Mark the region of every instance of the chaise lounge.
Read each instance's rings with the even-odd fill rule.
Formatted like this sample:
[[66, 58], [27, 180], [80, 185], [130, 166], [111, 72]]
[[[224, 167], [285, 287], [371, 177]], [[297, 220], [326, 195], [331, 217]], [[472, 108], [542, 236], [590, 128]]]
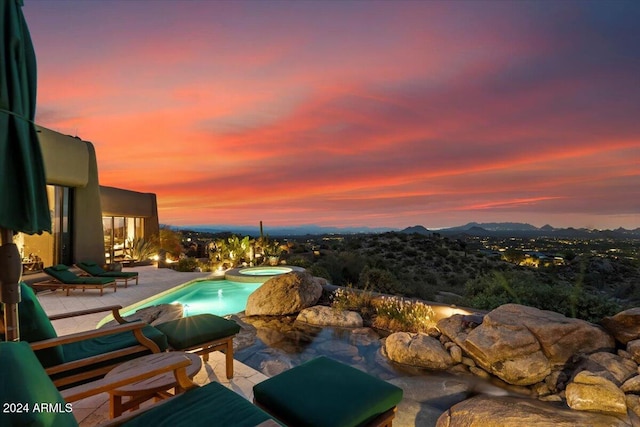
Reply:
[[128, 282], [135, 279], [135, 284], [138, 284], [138, 272], [126, 272], [108, 271], [104, 269], [96, 263], [91, 261], [77, 262], [76, 266], [91, 276], [95, 277], [99, 277], [115, 279], [117, 281], [121, 281], [124, 283], [124, 287], [127, 288]]
[[35, 288], [50, 289], [54, 290], [59, 288], [66, 292], [68, 297], [72, 289], [99, 289], [101, 297], [105, 288], [112, 287], [115, 293], [117, 290], [116, 282], [113, 278], [91, 277], [80, 277], [71, 271], [68, 266], [62, 264], [58, 264], [54, 266], [45, 268], [44, 272], [49, 275], [52, 279], [45, 281], [32, 284], [31, 286]]

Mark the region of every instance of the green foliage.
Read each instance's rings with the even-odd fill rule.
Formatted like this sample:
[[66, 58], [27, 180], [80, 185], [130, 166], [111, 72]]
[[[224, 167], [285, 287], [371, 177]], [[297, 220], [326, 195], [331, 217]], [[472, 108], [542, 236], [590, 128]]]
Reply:
[[325, 278], [326, 279], [330, 282], [332, 281], [332, 277], [330, 273], [324, 268], [318, 264], [314, 264], [308, 268], [307, 269], [308, 272], [314, 276], [319, 277]]
[[365, 289], [371, 289], [372, 291], [389, 294], [396, 294], [400, 289], [400, 284], [395, 276], [390, 271], [378, 268], [374, 268], [367, 266], [361, 270], [358, 282], [360, 288]]
[[176, 265], [176, 271], [183, 272], [191, 272], [195, 271], [196, 267], [199, 265], [197, 259], [193, 258], [181, 258]]
[[370, 321], [376, 310], [373, 301], [373, 296], [371, 291], [367, 289], [363, 290], [359, 289], [354, 289], [352, 285], [348, 284], [346, 288], [338, 288], [331, 297], [332, 301], [331, 306], [337, 309], [344, 310], [356, 311], [360, 313], [364, 320]]
[[436, 327], [435, 314], [431, 306], [418, 301], [409, 301], [402, 298], [394, 297], [383, 297], [375, 302], [376, 316], [372, 326], [393, 331], [418, 332], [426, 332], [431, 328]]
[[502, 272], [494, 271], [475, 280], [468, 281], [466, 287], [466, 300], [464, 304], [476, 308], [490, 310], [507, 303], [515, 303], [557, 312], [567, 316], [579, 318], [593, 322], [597, 322], [605, 316], [613, 315], [621, 309], [619, 305], [606, 296], [587, 292], [578, 281], [575, 285], [563, 285], [553, 281], [545, 281], [531, 272], [524, 270], [514, 270]]
[[170, 257], [174, 259], [178, 259], [182, 253], [182, 234], [168, 227], [160, 227], [160, 248], [166, 252]]
[[133, 241], [129, 240], [127, 246], [128, 246], [127, 257], [135, 261], [145, 261], [158, 254], [159, 246], [154, 239], [135, 238]]
[[210, 255], [211, 260], [213, 265], [226, 265], [227, 268], [235, 268], [243, 262], [249, 259], [252, 241], [248, 235], [240, 239], [237, 235], [233, 235], [225, 239], [219, 239], [214, 242]]

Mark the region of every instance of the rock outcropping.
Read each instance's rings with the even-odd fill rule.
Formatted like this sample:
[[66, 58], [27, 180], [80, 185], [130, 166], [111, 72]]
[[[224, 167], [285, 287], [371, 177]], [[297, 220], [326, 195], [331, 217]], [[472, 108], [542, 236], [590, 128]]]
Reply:
[[295, 271], [290, 273], [284, 274], [271, 278], [249, 296], [246, 306], [245, 312], [247, 316], [262, 315], [286, 315], [298, 313], [305, 308], [311, 307], [317, 303], [322, 293], [322, 287], [321, 282], [305, 271], [306, 272], [300, 272]]
[[616, 346], [612, 337], [601, 328], [583, 320], [568, 318], [558, 313], [515, 304], [506, 304], [485, 315], [483, 321], [478, 327], [468, 330], [463, 315], [456, 315], [440, 321], [438, 327], [442, 333], [454, 342], [484, 370], [513, 385], [531, 385], [541, 381], [555, 370], [560, 369], [576, 354], [590, 353], [602, 350], [611, 350]]

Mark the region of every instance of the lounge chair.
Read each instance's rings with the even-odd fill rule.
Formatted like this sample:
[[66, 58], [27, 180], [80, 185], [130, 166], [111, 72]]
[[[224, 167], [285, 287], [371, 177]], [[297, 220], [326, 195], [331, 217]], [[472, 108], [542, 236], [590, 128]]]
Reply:
[[101, 297], [105, 288], [112, 287], [115, 293], [117, 289], [116, 282], [113, 278], [91, 277], [80, 277], [73, 273], [65, 264], [58, 264], [54, 266], [45, 268], [44, 272], [49, 275], [53, 279], [32, 284], [34, 288], [54, 289], [61, 288], [69, 297], [70, 290], [75, 289], [99, 289]]
[[[233, 375], [233, 336], [239, 332], [240, 328], [235, 322], [211, 315], [203, 315], [171, 321], [156, 327], [148, 325], [141, 321], [129, 322], [124, 321], [119, 313], [120, 306], [111, 306], [74, 312], [48, 317], [32, 289], [21, 282], [22, 299], [18, 308], [21, 339], [30, 343], [42, 365], [58, 387], [64, 387], [94, 378], [102, 377], [117, 364], [141, 355], [173, 349], [191, 351], [203, 356], [205, 360], [209, 352], [219, 349], [225, 350], [227, 354], [227, 375], [230, 379]], [[58, 337], [50, 320], [81, 316], [110, 310], [120, 325]]]
[[127, 288], [128, 282], [130, 280], [135, 280], [135, 284], [138, 284], [138, 272], [124, 272], [110, 271], [104, 270], [101, 266], [94, 262], [90, 261], [85, 261], [76, 263], [76, 266], [91, 276], [96, 277], [112, 278], [118, 281], [124, 281], [124, 287]]
[[78, 424], [73, 414], [73, 402], [82, 399], [167, 372], [173, 371], [177, 379], [186, 392], [132, 413], [125, 414], [111, 421], [108, 425], [121, 425], [127, 427], [157, 425], [169, 425], [179, 427], [207, 427], [211, 425], [225, 425], [243, 427], [259, 426], [264, 427], [278, 425], [270, 416], [237, 394], [216, 382], [200, 387], [193, 383], [186, 383], [185, 367], [191, 362], [186, 358], [170, 365], [158, 366], [150, 366], [135, 376], [117, 376], [89, 383], [60, 392], [51, 381], [28, 345], [23, 342], [0, 342], [0, 400], [7, 409], [0, 412], [0, 426], [34, 426], [77, 427]]

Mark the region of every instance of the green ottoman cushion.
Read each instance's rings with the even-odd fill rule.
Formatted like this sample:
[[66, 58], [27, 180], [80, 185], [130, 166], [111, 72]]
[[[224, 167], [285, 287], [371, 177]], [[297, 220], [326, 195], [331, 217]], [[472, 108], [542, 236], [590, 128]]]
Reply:
[[209, 427], [215, 426], [252, 427], [272, 418], [266, 413], [242, 397], [217, 382], [213, 382], [202, 387], [188, 391], [157, 407], [149, 410], [122, 425], [127, 427], [167, 426]]
[[202, 314], [175, 320], [154, 326], [167, 336], [168, 341], [172, 348], [181, 350], [193, 347], [208, 342], [227, 337], [237, 334], [240, 330], [240, 326], [235, 322], [210, 314]]
[[324, 357], [319, 357], [262, 382], [253, 387], [255, 401], [265, 408], [273, 415], [288, 425], [327, 427], [351, 427], [363, 425], [397, 405], [401, 401], [403, 392], [400, 388], [354, 368]]

